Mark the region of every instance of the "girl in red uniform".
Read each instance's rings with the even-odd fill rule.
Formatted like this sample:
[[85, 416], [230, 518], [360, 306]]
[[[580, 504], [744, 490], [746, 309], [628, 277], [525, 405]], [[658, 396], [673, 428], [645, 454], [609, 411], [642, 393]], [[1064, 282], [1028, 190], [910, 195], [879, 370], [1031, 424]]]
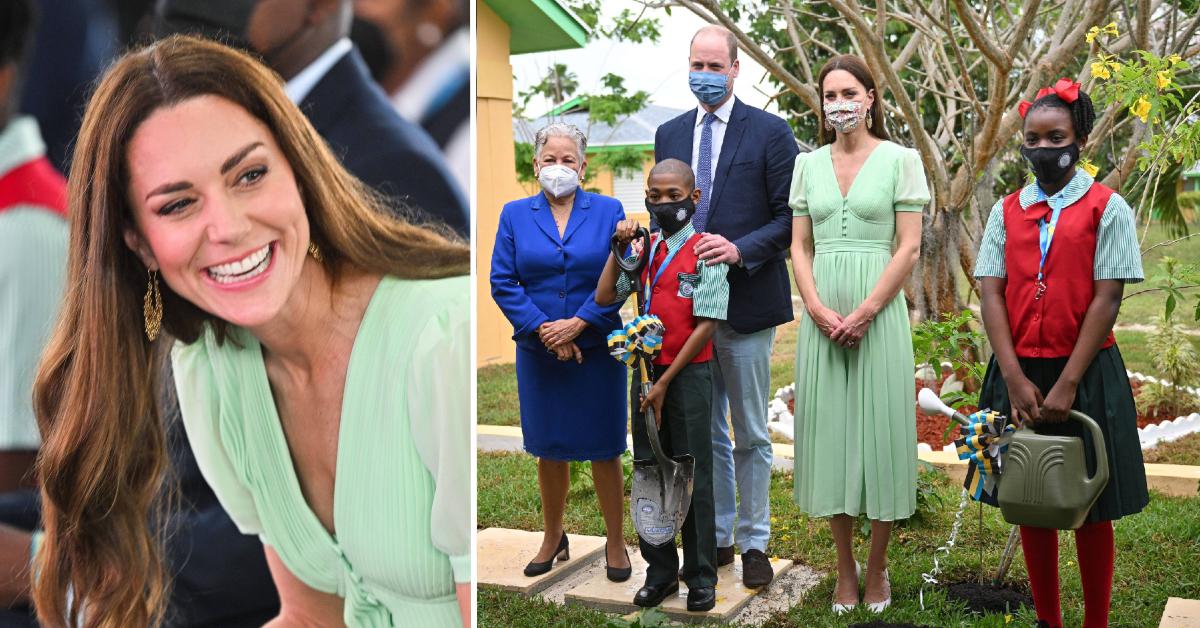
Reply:
[[[1133, 396], [1112, 329], [1118, 315], [1124, 284], [1143, 280], [1133, 212], [1122, 197], [1075, 167], [1096, 117], [1090, 98], [1068, 79], [1060, 79], [1054, 86], [1041, 90], [1034, 102], [1020, 104], [1024, 122], [1021, 152], [1037, 180], [997, 202], [989, 217], [974, 275], [981, 280], [983, 320], [994, 354], [983, 383], [980, 404], [1005, 413], [1016, 420], [1038, 423], [1038, 431], [1084, 438], [1090, 472], [1095, 467], [1090, 438], [1079, 423], [1065, 419], [1072, 408], [1094, 418], [1103, 431], [1111, 478], [1081, 528], [1075, 531], [1084, 599], [1086, 628], [1107, 626], [1112, 586], [1114, 549], [1112, 521], [1140, 511], [1148, 502]], [[1039, 624], [1059, 628], [1063, 623], [1059, 600], [1057, 530], [1021, 526], [1021, 539]]]

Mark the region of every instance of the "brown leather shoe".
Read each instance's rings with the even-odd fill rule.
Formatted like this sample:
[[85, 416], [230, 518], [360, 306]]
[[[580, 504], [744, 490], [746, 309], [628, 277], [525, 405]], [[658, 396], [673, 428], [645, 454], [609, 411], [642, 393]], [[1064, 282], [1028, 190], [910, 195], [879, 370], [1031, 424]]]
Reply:
[[[735, 556], [734, 548], [732, 545], [728, 547], [717, 547], [717, 562], [716, 567], [719, 568], [726, 565], [732, 564]], [[685, 579], [684, 571], [682, 566], [677, 573], [677, 577], [680, 581]]]
[[768, 585], [773, 579], [773, 569], [767, 556], [761, 551], [752, 549], [742, 554], [742, 562], [743, 584], [750, 588], [759, 588]]

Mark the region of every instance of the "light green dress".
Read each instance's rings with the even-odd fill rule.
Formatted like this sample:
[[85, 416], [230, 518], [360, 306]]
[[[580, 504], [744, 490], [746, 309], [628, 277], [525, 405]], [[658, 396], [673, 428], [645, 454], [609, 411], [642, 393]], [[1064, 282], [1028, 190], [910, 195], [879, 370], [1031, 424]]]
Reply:
[[[822, 334], [808, 315], [800, 317], [796, 364], [794, 497], [801, 509], [814, 517], [865, 514], [876, 521], [908, 518], [915, 511], [916, 451], [914, 363], [906, 302], [902, 291], [877, 315], [857, 348], [844, 349]], [[811, 216], [816, 251], [812, 270], [821, 303], [846, 317], [866, 299], [892, 257], [896, 211], [920, 212], [930, 196], [917, 152], [885, 141], [870, 153], [845, 198], [841, 196], [828, 145], [796, 158], [790, 201], [795, 216]]]
[[346, 377], [337, 453], [333, 516], [337, 538], [329, 534], [309, 507], [301, 491], [273, 399], [259, 342], [241, 328], [219, 346], [211, 330], [191, 345], [176, 345], [172, 357], [182, 416], [201, 471], [242, 533], [255, 534], [276, 551], [291, 573], [312, 588], [344, 597], [344, 621], [350, 627], [419, 626], [462, 626], [454, 584], [470, 582], [471, 570], [469, 278], [415, 281], [384, 277], [370, 300], [354, 342]]

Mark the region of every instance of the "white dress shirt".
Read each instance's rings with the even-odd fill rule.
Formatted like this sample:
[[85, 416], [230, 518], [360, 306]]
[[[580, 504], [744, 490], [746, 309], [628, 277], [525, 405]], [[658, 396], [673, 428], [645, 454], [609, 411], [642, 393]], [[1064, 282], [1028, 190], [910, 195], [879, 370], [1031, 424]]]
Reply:
[[[717, 118], [711, 123], [712, 141], [712, 157], [710, 167], [711, 180], [715, 185], [715, 174], [725, 133], [734, 104], [735, 98], [731, 97], [713, 113]], [[703, 128], [703, 119], [707, 112], [703, 107], [698, 105], [693, 138], [693, 147], [691, 164], [693, 172], [697, 171], [699, 163], [700, 145]]]

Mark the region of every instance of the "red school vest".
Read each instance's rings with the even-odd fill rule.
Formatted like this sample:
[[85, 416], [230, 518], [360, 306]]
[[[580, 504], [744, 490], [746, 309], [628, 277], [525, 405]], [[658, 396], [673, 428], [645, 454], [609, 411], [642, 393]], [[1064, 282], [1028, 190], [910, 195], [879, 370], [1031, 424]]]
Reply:
[[46, 209], [65, 218], [67, 217], [67, 201], [66, 182], [62, 175], [55, 169], [45, 157], [38, 157], [10, 170], [0, 178], [0, 213], [19, 205], [31, 205]]
[[[1019, 191], [1004, 198], [1005, 256], [1007, 283], [1005, 292], [1008, 318], [1016, 355], [1025, 358], [1056, 358], [1069, 357], [1077, 341], [1084, 317], [1094, 295], [1094, 270], [1098, 227], [1113, 190], [1094, 182], [1083, 197], [1061, 211], [1043, 270], [1046, 290], [1041, 299], [1035, 299], [1040, 252], [1038, 220], [1031, 218], [1042, 215], [1049, 219], [1052, 213], [1046, 201], [1039, 201], [1023, 211], [1019, 201]], [[1111, 347], [1116, 340], [1110, 331], [1103, 348]]]
[[[649, 313], [658, 316], [665, 328], [662, 348], [653, 361], [654, 365], [669, 366], [673, 362], [696, 327], [697, 321], [693, 313], [692, 291], [697, 286], [699, 278], [696, 272], [698, 257], [694, 252], [695, 243], [701, 236], [697, 232], [683, 244], [662, 273], [651, 292]], [[648, 286], [667, 256], [667, 246], [658, 244], [661, 240], [655, 239], [652, 244], [655, 248], [655, 256], [643, 271], [642, 283]], [[709, 361], [712, 356], [712, 344], [709, 340], [690, 363], [701, 363]]]

